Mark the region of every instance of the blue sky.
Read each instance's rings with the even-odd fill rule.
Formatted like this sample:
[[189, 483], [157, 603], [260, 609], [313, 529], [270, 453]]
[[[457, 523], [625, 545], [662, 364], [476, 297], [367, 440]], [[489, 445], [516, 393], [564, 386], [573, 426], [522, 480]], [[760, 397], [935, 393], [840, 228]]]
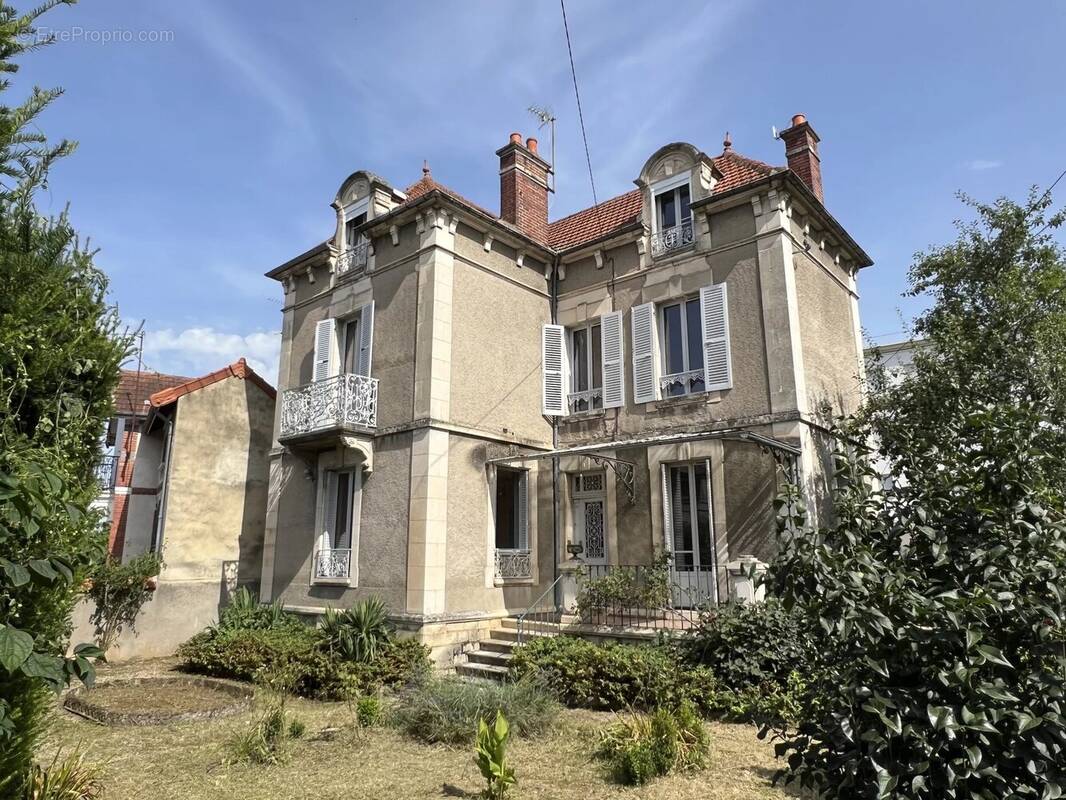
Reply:
[[[557, 114], [558, 192], [552, 199], [552, 219], [592, 204], [559, 9], [556, 2], [338, 2], [87, 0], [52, 11], [43, 21], [62, 41], [24, 58], [13, 93], [21, 97], [31, 84], [67, 89], [39, 123], [48, 136], [78, 139], [78, 153], [55, 168], [44, 204], [56, 213], [69, 201], [75, 225], [101, 249], [97, 262], [110, 274], [112, 295], [125, 319], [146, 322], [145, 364], [186, 375], [207, 372], [244, 355], [274, 381], [280, 328], [281, 288], [261, 274], [330, 235], [335, 220], [329, 204], [341, 180], [356, 169], [369, 168], [401, 188], [417, 179], [426, 158], [436, 178], [485, 206], [498, 209], [497, 150], [513, 130], [536, 135], [529, 104], [549, 105]], [[1020, 199], [1034, 183], [1046, 187], [1066, 166], [1062, 47], [1066, 8], [1061, 2], [774, 2], [754, 0], [670, 4], [569, 0], [567, 8], [599, 198], [627, 192], [646, 158], [661, 144], [682, 139], [716, 154], [728, 129], [738, 152], [776, 164], [784, 163], [783, 147], [769, 132], [803, 111], [820, 134], [826, 204], [877, 263], [860, 277], [864, 329], [878, 341], [895, 340], [922, 302], [900, 298], [914, 252], [953, 238], [952, 221], [966, 213], [953, 194], [960, 189], [984, 201], [1004, 194]]]

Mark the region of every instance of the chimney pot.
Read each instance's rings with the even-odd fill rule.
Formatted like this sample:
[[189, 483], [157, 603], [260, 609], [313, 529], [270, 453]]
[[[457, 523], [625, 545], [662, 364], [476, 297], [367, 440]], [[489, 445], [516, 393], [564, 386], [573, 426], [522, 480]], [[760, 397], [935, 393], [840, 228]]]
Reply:
[[537, 139], [531, 137], [526, 140], [526, 146], [528, 150], [535, 154], [537, 153], [537, 149], [538, 143]]
[[522, 139], [521, 133], [517, 132], [513, 132], [510, 136], [510, 142], [520, 144]]
[[804, 114], [797, 114], [792, 116], [792, 126], [797, 126], [802, 124], [806, 122], [806, 118]]

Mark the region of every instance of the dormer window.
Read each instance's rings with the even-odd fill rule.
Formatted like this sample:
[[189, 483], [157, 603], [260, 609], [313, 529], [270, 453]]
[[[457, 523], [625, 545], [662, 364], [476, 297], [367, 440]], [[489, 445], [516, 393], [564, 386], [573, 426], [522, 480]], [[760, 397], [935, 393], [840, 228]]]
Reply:
[[351, 205], [344, 209], [343, 236], [344, 249], [338, 260], [338, 272], [342, 274], [361, 270], [366, 266], [368, 258], [368, 241], [359, 229], [368, 220], [368, 200], [364, 199]]
[[653, 223], [652, 250], [653, 256], [660, 256], [693, 244], [694, 239], [690, 203], [690, 173], [686, 172], [652, 186], [654, 217]]

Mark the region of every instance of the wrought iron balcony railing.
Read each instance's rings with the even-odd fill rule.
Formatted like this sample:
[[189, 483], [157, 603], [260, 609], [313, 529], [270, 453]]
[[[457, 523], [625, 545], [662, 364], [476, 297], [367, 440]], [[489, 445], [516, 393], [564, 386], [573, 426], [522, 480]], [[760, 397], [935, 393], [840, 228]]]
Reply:
[[116, 477], [117, 459], [117, 455], [105, 455], [100, 457], [94, 469], [96, 478], [101, 492], [109, 492], [114, 486]]
[[693, 220], [689, 217], [676, 226], [658, 232], [653, 235], [651, 241], [652, 255], [656, 257], [692, 245], [694, 241]]
[[528, 549], [495, 549], [495, 578], [501, 580], [524, 578], [530, 578], [532, 574], [531, 554]]
[[570, 393], [568, 396], [569, 407], [570, 413], [579, 413], [602, 408], [602, 388], [595, 388], [587, 391]]
[[314, 553], [313, 575], [315, 579], [328, 580], [342, 580], [350, 577], [350, 569], [352, 549], [320, 549]]
[[666, 397], [676, 396], [704, 391], [705, 374], [703, 368], [678, 373], [663, 375], [660, 379], [661, 394]]
[[377, 423], [378, 379], [349, 373], [336, 376], [283, 392], [282, 399], [279, 438], [283, 439], [335, 429], [364, 428], [375, 428]]
[[338, 275], [355, 275], [364, 271], [367, 265], [368, 260], [369, 240], [362, 240], [354, 245], [348, 247], [337, 257], [336, 268]]

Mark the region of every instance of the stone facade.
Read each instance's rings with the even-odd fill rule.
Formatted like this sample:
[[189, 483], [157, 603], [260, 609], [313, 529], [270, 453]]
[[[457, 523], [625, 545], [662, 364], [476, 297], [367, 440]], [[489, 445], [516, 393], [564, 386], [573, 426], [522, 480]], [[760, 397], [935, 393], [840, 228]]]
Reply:
[[[598, 568], [649, 563], [664, 549], [706, 578], [705, 599], [725, 599], [729, 564], [744, 555], [767, 560], [773, 549], [771, 503], [783, 467], [795, 471], [817, 508], [826, 491], [825, 425], [831, 415], [853, 409], [861, 397], [863, 367], [855, 276], [870, 260], [825, 209], [806, 175], [744, 159], [727, 149], [714, 158], [687, 144], [667, 145], [652, 155], [636, 179], [639, 192], [557, 223], [546, 223], [548, 165], [516, 134], [501, 151], [501, 217], [493, 215], [425, 176], [402, 193], [369, 173], [354, 173], [336, 194], [337, 232], [329, 241], [269, 272], [285, 289], [278, 410], [271, 453], [262, 596], [308, 615], [378, 594], [389, 604], [401, 629], [430, 643], [444, 664], [503, 617], [556, 597], [551, 588], [572, 543]], [[355, 386], [377, 402], [373, 426], [332, 409], [318, 417], [305, 399], [338, 382]], [[684, 375], [667, 374], [683, 346]], [[801, 135], [818, 139], [804, 120]]]

